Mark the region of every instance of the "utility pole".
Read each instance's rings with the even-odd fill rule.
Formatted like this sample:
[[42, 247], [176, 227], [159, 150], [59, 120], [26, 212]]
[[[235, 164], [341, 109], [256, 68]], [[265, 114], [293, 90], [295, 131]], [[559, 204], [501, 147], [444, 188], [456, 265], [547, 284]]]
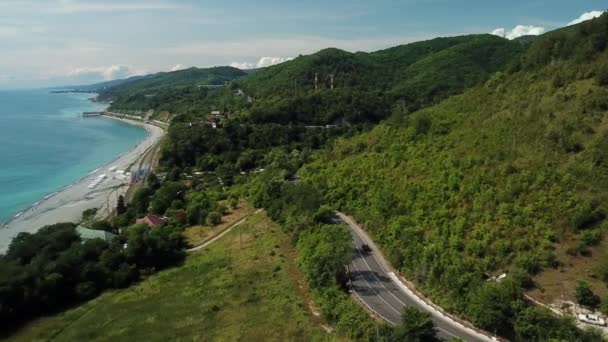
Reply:
[[334, 87], [334, 76], [336, 76], [332, 73], [333, 74], [330, 74], [331, 84], [331, 88], [333, 91]]
[[315, 92], [318, 91], [318, 75], [319, 74], [315, 73]]

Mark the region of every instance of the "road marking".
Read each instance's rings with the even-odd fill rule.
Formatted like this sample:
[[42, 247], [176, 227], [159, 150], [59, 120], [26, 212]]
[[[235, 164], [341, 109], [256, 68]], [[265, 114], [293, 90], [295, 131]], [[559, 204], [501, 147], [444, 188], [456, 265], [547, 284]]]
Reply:
[[[376, 274], [371, 267], [363, 255], [359, 250], [360, 249], [356, 248], [359, 255], [363, 260], [376, 279], [389, 294], [393, 296], [396, 300], [404, 306], [407, 307], [407, 305], [402, 301], [386, 287], [382, 281], [376, 276]], [[376, 259], [375, 258], [374, 255], [372, 253], [372, 258]], [[355, 234], [357, 234], [356, 231]]]
[[396, 325], [398, 325], [385, 317], [375, 310], [359, 295], [357, 291], [353, 288], [353, 291], [356, 296], [366, 307], [377, 315], [384, 320], [391, 324]]
[[[382, 297], [377, 290], [373, 288], [369, 282], [364, 278], [366, 277], [361, 276], [363, 280], [374, 293], [376, 293], [377, 297], [383, 301], [385, 303], [394, 311], [399, 315], [401, 315], [401, 312], [397, 309], [395, 308]], [[355, 262], [352, 262], [353, 268], [359, 273], [360, 273], [359, 269], [358, 269], [354, 263]]]
[[[400, 282], [396, 282], [391, 275], [396, 276], [393, 272], [387, 272], [374, 254], [372, 258], [377, 262], [379, 266], [397, 286], [399, 290], [400, 290], [413, 300], [418, 305], [415, 305], [427, 312], [430, 312], [439, 321], [449, 325], [458, 330], [462, 330], [469, 337], [474, 337], [478, 339], [491, 341], [496, 339], [490, 339], [485, 335], [467, 327], [445, 315], [444, 313], [433, 308], [429, 309], [430, 305], [419, 298], [414, 294], [410, 294], [405, 289], [410, 290], [405, 285]], [[369, 242], [360, 235], [355, 227], [356, 223], [348, 217], [339, 213], [339, 217], [347, 224], [348, 224], [351, 230], [361, 242]], [[357, 248], [357, 251], [364, 260], [365, 263], [374, 276], [388, 292], [398, 300], [402, 304], [406, 305], [393, 294], [380, 280], [373, 271], [365, 259], [361, 256], [361, 252]], [[453, 334], [436, 325], [436, 329], [450, 336], [457, 338], [462, 338]], [[374, 290], [382, 300], [394, 310], [394, 309], [378, 292]], [[422, 301], [425, 305], [421, 305], [418, 301]], [[354, 265], [354, 261], [350, 263]]]

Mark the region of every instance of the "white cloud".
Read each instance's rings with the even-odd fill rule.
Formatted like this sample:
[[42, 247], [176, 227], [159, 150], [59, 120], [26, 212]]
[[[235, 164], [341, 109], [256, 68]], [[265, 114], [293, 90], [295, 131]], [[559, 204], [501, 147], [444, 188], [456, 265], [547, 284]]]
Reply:
[[125, 1], [118, 3], [104, 3], [86, 2], [75, 0], [59, 0], [56, 6], [53, 6], [50, 11], [56, 13], [72, 14], [76, 13], [107, 12], [144, 11], [161, 10], [169, 10], [179, 8], [176, 5], [163, 2]]
[[596, 18], [600, 16], [605, 12], [601, 11], [591, 11], [589, 12], [583, 13], [580, 17], [568, 23], [568, 26], [578, 24], [582, 22]]
[[174, 66], [169, 70], [172, 72], [184, 69], [186, 68], [181, 64], [178, 64]]
[[139, 75], [143, 74], [143, 72], [126, 65], [112, 65], [108, 67], [77, 68], [73, 69], [69, 71], [67, 76], [70, 78], [79, 79], [91, 79], [98, 78], [107, 81], [118, 79], [126, 78], [132, 76]]
[[530, 35], [540, 35], [545, 32], [545, 28], [537, 26], [529, 25], [518, 25], [508, 32], [505, 28], [498, 28], [491, 32], [491, 34], [500, 36], [506, 38], [510, 40], [523, 36]]
[[[172, 59], [189, 57], [194, 61], [203, 59], [212, 60], [216, 63], [220, 63], [228, 58], [239, 61], [244, 56], [296, 56], [300, 54], [310, 54], [329, 47], [333, 47], [353, 52], [358, 51], [374, 51], [394, 46], [432, 38], [439, 36], [446, 36], [446, 34], [429, 32], [421, 35], [377, 37], [345, 39], [337, 39], [315, 36], [303, 36], [251, 38], [247, 39], [216, 41], [206, 41], [191, 42], [150, 50], [149, 53], [155, 56], [164, 56], [169, 55]], [[250, 62], [249, 65], [257, 65], [257, 62]]]
[[246, 70], [249, 69], [263, 68], [266, 67], [282, 63], [294, 59], [291, 57], [261, 57], [256, 63], [248, 62], [234, 62], [229, 65], [231, 66], [240, 69]]

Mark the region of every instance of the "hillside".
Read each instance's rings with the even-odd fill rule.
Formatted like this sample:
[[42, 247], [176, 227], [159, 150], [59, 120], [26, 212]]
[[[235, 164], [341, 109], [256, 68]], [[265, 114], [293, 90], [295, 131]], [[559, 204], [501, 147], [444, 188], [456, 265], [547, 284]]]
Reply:
[[295, 264], [294, 251], [286, 236], [262, 214], [250, 218], [248, 222], [226, 236], [208, 250], [188, 257], [184, 265], [155, 275], [130, 288], [107, 293], [92, 301], [62, 313], [32, 322], [7, 340], [14, 341], [54, 340], [59, 341], [123, 341], [142, 340], [155, 341], [178, 340], [218, 340], [227, 341], [244, 340], [283, 341], [335, 340], [335, 336], [327, 333], [321, 326], [324, 322], [310, 313], [309, 300], [302, 277]]
[[[491, 35], [471, 35], [436, 39], [404, 45], [372, 53], [351, 53], [336, 49], [326, 49], [309, 56], [302, 56], [288, 62], [261, 70], [238, 81], [238, 86], [257, 100], [250, 111], [254, 122], [306, 122], [314, 124], [325, 124], [346, 121], [352, 123], [380, 121], [394, 111], [409, 112], [441, 100], [485, 80], [494, 72], [500, 69], [515, 56], [525, 50], [526, 44], [510, 41]], [[318, 80], [319, 91], [315, 92], [315, 75]], [[334, 91], [331, 91], [331, 75], [334, 76]]]
[[[575, 285], [582, 280], [589, 282], [593, 291], [604, 296], [601, 307], [608, 308], [608, 260], [602, 250], [606, 233], [608, 208], [608, 71], [608, 15], [599, 19], [549, 33], [534, 40], [528, 51], [513, 61], [506, 72], [499, 72], [485, 83], [433, 106], [411, 114], [395, 113], [388, 121], [361, 135], [338, 141], [301, 170], [304, 180], [322, 190], [328, 202], [357, 217], [382, 245], [394, 264], [439, 304], [466, 317], [478, 326], [520, 340], [543, 340], [549, 337], [571, 340], [563, 331], [529, 330], [526, 319], [541, 319], [533, 309], [524, 309], [521, 290], [549, 291], [544, 299], [550, 302], [562, 295], [575, 300]], [[506, 282], [495, 284], [486, 281], [487, 274], [498, 275], [504, 272], [509, 274]]]
[[[491, 35], [471, 35], [436, 39], [404, 45], [372, 53], [353, 53], [331, 48], [287, 62], [250, 73], [223, 68], [198, 70], [198, 74], [215, 70], [222, 77], [206, 79], [192, 74], [196, 69], [158, 75], [112, 87], [101, 93], [101, 99], [115, 99], [112, 108], [118, 110], [169, 110], [175, 114], [189, 114], [198, 116], [211, 110], [219, 110], [242, 114], [243, 120], [254, 123], [291, 123], [324, 124], [346, 123], [355, 124], [380, 121], [395, 111], [409, 112], [437, 102], [483, 81], [526, 49], [527, 44], [523, 42], [513, 42]], [[218, 84], [234, 79], [231, 85], [218, 90], [202, 91], [191, 87], [193, 78], [197, 83]], [[334, 75], [334, 90], [331, 89], [331, 75]], [[315, 74], [318, 80], [318, 91], [315, 91]], [[246, 95], [238, 94], [238, 88]], [[245, 101], [250, 96], [252, 101]]]
[[[227, 82], [247, 75], [244, 71], [230, 67], [216, 67], [203, 69], [192, 68], [170, 72], [164, 72], [143, 77], [131, 78], [107, 88], [100, 89], [99, 100], [112, 101], [111, 109], [134, 110], [160, 109], [167, 104], [173, 104], [183, 97], [204, 95], [207, 91], [203, 86], [220, 86]], [[104, 87], [108, 84], [100, 84]]]

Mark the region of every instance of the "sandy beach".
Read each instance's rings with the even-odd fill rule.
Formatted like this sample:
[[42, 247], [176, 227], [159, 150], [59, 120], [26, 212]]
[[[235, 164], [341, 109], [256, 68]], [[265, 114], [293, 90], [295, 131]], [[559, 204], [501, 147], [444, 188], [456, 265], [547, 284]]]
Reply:
[[[165, 133], [163, 129], [156, 126], [137, 121], [106, 117], [103, 117], [99, 120], [120, 120], [126, 123], [144, 127], [148, 133], [146, 139], [129, 151], [119, 156], [113, 161], [82, 178], [75, 183], [47, 197], [15, 217], [4, 226], [0, 228], [0, 253], [5, 253], [12, 239], [21, 232], [33, 233], [46, 225], [62, 222], [78, 222], [81, 218], [83, 211], [93, 208], [99, 208], [98, 215], [102, 217], [115, 208], [118, 196], [124, 193], [128, 190], [130, 179], [118, 179], [121, 177], [115, 177], [116, 172], [109, 169], [112, 169], [128, 171], [133, 164], [133, 170], [137, 170], [138, 162], [146, 152], [158, 143]], [[90, 184], [105, 174], [106, 178], [93, 189], [89, 188]]]

